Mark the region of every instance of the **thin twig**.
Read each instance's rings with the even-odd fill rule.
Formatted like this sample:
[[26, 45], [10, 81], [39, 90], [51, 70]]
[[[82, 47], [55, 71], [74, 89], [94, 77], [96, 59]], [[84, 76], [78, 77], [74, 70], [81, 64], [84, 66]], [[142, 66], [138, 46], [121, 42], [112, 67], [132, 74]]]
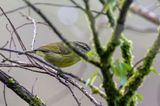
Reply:
[[[11, 21], [2, 8], [1, 6], [0, 9], [8, 21], [12, 28], [18, 40], [23, 51], [26, 51], [26, 48], [23, 42], [24, 41], [22, 41], [20, 36], [16, 30], [16, 29]], [[32, 64], [34, 62], [29, 58], [27, 57]]]
[[3, 88], [3, 96], [5, 104], [5, 106], [8, 106], [6, 96], [6, 85], [4, 83]]
[[[98, 94], [105, 99], [107, 98], [107, 97], [103, 91], [99, 90], [99, 88], [93, 85], [88, 84], [88, 85], [91, 89], [91, 90], [95, 91], [96, 89], [97, 93], [95, 94]], [[83, 84], [85, 84], [86, 86], [87, 82], [81, 78], [79, 78], [79, 77], [74, 75], [71, 73], [64, 72], [66, 76], [67, 75], [70, 76]]]
[[[25, 23], [21, 25], [20, 24], [17, 28], [16, 26], [16, 30], [17, 30], [27, 25], [32, 25], [34, 23], [31, 22], [27, 22], [29, 23]], [[38, 24], [47, 26], [49, 25], [43, 22], [36, 22], [37, 26]], [[15, 33], [14, 32], [13, 30], [11, 34]]]
[[[17, 48], [15, 40], [14, 40], [12, 31], [9, 29], [8, 24], [6, 24], [6, 29], [7, 29], [11, 36], [10, 37], [9, 46], [10, 50], [12, 47], [12, 43], [15, 49], [16, 51], [17, 49]], [[9, 52], [9, 58], [13, 57], [12, 56], [11, 52]], [[14, 32], [14, 31], [13, 30], [13, 32]]]
[[[135, 3], [134, 2], [132, 6], [131, 4], [130, 10], [134, 13], [141, 16], [157, 25], [159, 22], [160, 24], [160, 20], [159, 18], [156, 14], [139, 5]], [[71, 5], [56, 4], [54, 3], [44, 3], [36, 2], [38, 3], [33, 3], [33, 5], [40, 5], [56, 7], [63, 7], [74, 8], [78, 8], [82, 9], [81, 8], [74, 5], [75, 6]], [[16, 12], [16, 11], [24, 9], [28, 7], [28, 5], [23, 6], [19, 7], [18, 8], [7, 11], [5, 11], [6, 14], [10, 14]], [[100, 12], [95, 10], [91, 10], [92, 12], [104, 15], [105, 15], [107, 14], [101, 11]], [[5, 14], [1, 13], [0, 16], [4, 15]], [[112, 19], [111, 23], [113, 21]], [[111, 18], [109, 15], [108, 16]], [[101, 1], [103, 0], [99, 0]], [[145, 11], [147, 10], [147, 12]], [[104, 2], [103, 3], [104, 5]]]
[[[75, 6], [77, 5], [66, 5], [62, 4], [48, 3], [43, 3], [37, 2], [32, 4], [36, 6], [37, 5], [49, 6], [56, 7], [64, 7], [73, 8], [77, 8], [83, 10], [83, 8], [79, 5]], [[26, 5], [24, 6], [18, 7], [18, 8], [7, 11], [5, 11], [6, 14], [10, 14], [20, 10], [24, 9], [28, 7], [28, 5]], [[92, 12], [100, 14], [105, 15], [105, 13], [94, 10], [91, 10]], [[0, 16], [1, 16], [5, 14], [1, 13]], [[74, 4], [73, 0], [70, 1]]]
[[74, 0], [70, 0], [74, 5], [76, 7], [82, 10], [83, 11], [85, 11], [85, 9], [76, 2]]
[[3, 9], [0, 7], [0, 9], [10, 24], [15, 33], [16, 36], [21, 46], [24, 51], [26, 50], [25, 46], [22, 41], [20, 37], [13, 24], [9, 18], [5, 13]]
[[[29, 68], [37, 68], [43, 70], [44, 70], [44, 68], [40, 66], [37, 66], [35, 65], [22, 62], [20, 62], [12, 60], [9, 59], [2, 54], [0, 52], [0, 55], [6, 60], [4, 61], [8, 61], [15, 64], [8, 64], [0, 63], [0, 67], [16, 67], [20, 68], [33, 72], [44, 74], [48, 74], [49, 76], [49, 73], [47, 72], [39, 71], [32, 69]], [[80, 78], [79, 77], [72, 74], [71, 73], [63, 72], [64, 74], [71, 77], [75, 79], [83, 84], [85, 84], [86, 86], [87, 82], [86, 81]], [[97, 91], [97, 95], [98, 94], [105, 99], [106, 98], [107, 98], [103, 91], [99, 90], [96, 86], [92, 85], [88, 85], [93, 91], [96, 90]]]
[[[36, 2], [38, 3], [33, 3], [33, 5], [42, 5], [46, 6], [44, 5], [48, 6], [61, 7], [65, 7], [74, 8], [78, 8], [76, 6], [68, 5], [59, 4], [49, 3], [44, 3]], [[18, 8], [7, 11], [4, 12], [7, 14], [8, 14], [16, 12], [16, 11], [24, 9], [28, 7], [28, 5], [23, 6], [19, 7]], [[5, 14], [1, 13], [0, 16], [1, 16]]]
[[[97, 101], [92, 95], [88, 93], [86, 89], [85, 89], [80, 85], [76, 82], [72, 80], [72, 79], [68, 77], [64, 74], [63, 75], [63, 71], [57, 67], [54, 66], [39, 58], [33, 55], [29, 54], [25, 52], [15, 51], [17, 50], [12, 50], [4, 48], [0, 48], [0, 50], [5, 51], [16, 53], [23, 55], [25, 55], [29, 56], [29, 57], [34, 59], [40, 62], [41, 63], [42, 63], [51, 68], [52, 68], [52, 70], [49, 70], [48, 68], [48, 75], [52, 76], [56, 78], [55, 76], [57, 76], [57, 75], [63, 79], [67, 81], [77, 88], [78, 89], [89, 99], [91, 99], [89, 100], [97, 106], [101, 106], [101, 103], [97, 102]], [[53, 68], [55, 71], [56, 69], [57, 73], [53, 72]], [[45, 68], [44, 66], [43, 69]]]
[[36, 83], [38, 79], [39, 78], [36, 78], [32, 86], [31, 90], [32, 94], [34, 94], [34, 90]]
[[[13, 64], [0, 64], [0, 67], [19, 67], [20, 68], [26, 69], [33, 72], [42, 73], [42, 74], [50, 74], [46, 72], [40, 72], [40, 71], [36, 71], [32, 69], [25, 68], [25, 67], [30, 67], [28, 64], [27, 65], [22, 65], [21, 63], [19, 63], [20, 65], [13, 65]], [[71, 88], [69, 87], [70, 86], [65, 83], [67, 81], [63, 82], [62, 80], [59, 80], [64, 85], [68, 88], [76, 101], [77, 102], [78, 106], [80, 106], [81, 103], [78, 100]], [[33, 89], [35, 85], [35, 83], [37, 81], [37, 79], [35, 80], [34, 84], [33, 83], [32, 90], [31, 90], [33, 94]], [[31, 67], [34, 67], [32, 64]], [[36, 68], [38, 68], [37, 66]], [[26, 66], [24, 67], [24, 66]], [[17, 62], [16, 62], [17, 63]], [[41, 67], [40, 68], [41, 68]]]
[[153, 27], [146, 27], [142, 28], [144, 27], [133, 26], [129, 25], [125, 25], [125, 29], [128, 30], [137, 32], [149, 34], [148, 33], [150, 34], [151, 33], [157, 33], [157, 28]]
[[81, 106], [81, 104], [78, 99], [75, 95], [73, 91], [69, 85], [68, 86], [67, 81], [64, 82], [60, 79], [58, 80], [62, 83], [64, 84], [62, 85], [64, 85], [68, 88], [76, 102], [78, 106]]
[[34, 26], [33, 31], [33, 36], [31, 46], [31, 50], [34, 50], [34, 45], [37, 33], [37, 24], [35, 20], [35, 19], [30, 16], [28, 16], [24, 14], [21, 12], [20, 13], [23, 17], [27, 17], [25, 18], [27, 19], [33, 23], [33, 28]]
[[[32, 69], [26, 67], [29, 67], [33, 68], [33, 66], [31, 65], [23, 65], [19, 64], [21, 65], [13, 64], [4, 64], [0, 63], [0, 67], [15, 67], [27, 70], [33, 72], [44, 74], [49, 74], [46, 72], [39, 71]], [[43, 69], [40, 67], [36, 67], [35, 65], [35, 68]]]
[[8, 40], [2, 47], [3, 48], [7, 46], [9, 42]]

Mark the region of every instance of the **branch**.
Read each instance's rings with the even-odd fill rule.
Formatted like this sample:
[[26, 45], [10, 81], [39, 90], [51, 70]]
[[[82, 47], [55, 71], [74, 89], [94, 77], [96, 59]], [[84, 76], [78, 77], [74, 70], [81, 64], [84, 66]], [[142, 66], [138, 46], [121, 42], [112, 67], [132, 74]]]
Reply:
[[[4, 48], [0, 48], [0, 50], [5, 51], [16, 53], [20, 54], [21, 55], [26, 55], [33, 59], [37, 60], [39, 62], [49, 67], [49, 68], [44, 67], [41, 69], [46, 70], [47, 74], [53, 77], [54, 77], [59, 80], [59, 77], [63, 79], [68, 82], [79, 90], [93, 103], [97, 106], [101, 106], [101, 102], [100, 104], [92, 95], [87, 92], [87, 90], [80, 85], [69, 77], [67, 77], [63, 71], [59, 68], [54, 66], [51, 64], [50, 64], [43, 60], [33, 55], [29, 54], [25, 52], [15, 51], [17, 50], [12, 50]], [[55, 71], [52, 70], [54, 69]]]
[[104, 57], [108, 58], [109, 57], [112, 55], [116, 47], [117, 46], [118, 46], [120, 42], [119, 43], [119, 38], [120, 38], [122, 31], [123, 33], [124, 28], [124, 24], [127, 14], [127, 10], [128, 12], [129, 7], [131, 4], [133, 0], [125, 0], [124, 4], [121, 11], [120, 10], [120, 14], [117, 21], [117, 24], [114, 30], [112, 37], [110, 41], [107, 45], [107, 47]]
[[15, 92], [15, 93], [29, 104], [32, 106], [47, 106], [41, 101], [43, 100], [41, 100], [36, 96], [31, 93], [25, 88], [18, 83], [15, 79], [5, 73], [1, 70], [0, 71], [0, 81], [1, 81], [9, 88]]
[[76, 102], [78, 106], [81, 106], [81, 104], [77, 97], [76, 96], [71, 88], [65, 80], [65, 82], [60, 79], [59, 80], [62, 84], [63, 82], [63, 86], [64, 85], [68, 88]]
[[[160, 20], [158, 16], [154, 13], [139, 5], [135, 3], [132, 3], [131, 7], [130, 5], [130, 10], [134, 13], [143, 17], [149, 21], [157, 25], [158, 25], [159, 22], [160, 24]], [[77, 8], [78, 8], [84, 11], [85, 10], [77, 5], [72, 6], [72, 5], [55, 4], [53, 3], [45, 3], [35, 2], [37, 3], [33, 3], [33, 5], [42, 5], [47, 6], [62, 7]], [[112, 27], [115, 26], [115, 22], [113, 17], [114, 17], [110, 9], [109, 9], [105, 12], [107, 13], [97, 11], [95, 10], [91, 10], [92, 12], [104, 15], [108, 15], [107, 16]], [[16, 12], [16, 11], [24, 9], [28, 7], [28, 5], [24, 5], [26, 6], [22, 6], [12, 10], [6, 11], [5, 12], [6, 14], [10, 14]], [[100, 0], [101, 4], [104, 5], [105, 5], [105, 4], [104, 0]], [[5, 14], [1, 13], [0, 16], [4, 15]], [[74, 0], [69, 0], [72, 1]]]
[[76, 7], [82, 10], [83, 11], [85, 11], [85, 9], [78, 4], [78, 3], [73, 0], [70, 0], [70, 2], [72, 2], [75, 6]]
[[6, 93], [6, 85], [4, 83], [3, 88], [3, 95], [5, 106], [8, 106], [7, 102]]
[[[48, 3], [44, 3], [36, 2], [38, 3], [33, 3], [33, 5], [44, 5], [48, 6], [61, 7], [65, 7], [76, 8], [80, 8], [75, 6], [69, 5], [58, 4]], [[6, 11], [5, 10], [5, 14], [10, 14], [16, 12], [16, 11], [24, 9], [28, 7], [28, 5], [24, 5], [26, 6], [22, 6], [12, 10]], [[0, 16], [4, 15], [4, 13], [1, 13]]]
[[90, 87], [92, 92], [96, 94], [99, 94], [102, 98], [106, 99], [107, 98], [106, 94], [97, 87], [93, 85], [89, 84], [87, 84], [88, 83], [84, 80], [80, 78], [79, 77], [74, 75], [70, 73], [64, 72], [66, 75], [70, 76], [83, 84], [85, 84], [86, 86], [86, 83], [88, 87], [89, 86]]
[[121, 34], [122, 33], [124, 29], [124, 25], [127, 14], [127, 12], [133, 0], [125, 0], [123, 5], [122, 7], [122, 11], [121, 9], [120, 14], [117, 21], [113, 34], [108, 44], [107, 45], [106, 51], [105, 52], [103, 56], [101, 56], [101, 63], [102, 61], [101, 71], [104, 79], [103, 84], [103, 86], [105, 90], [105, 92], [108, 98], [107, 97], [108, 105], [114, 106], [117, 102], [118, 99], [121, 95], [119, 91], [118, 91], [114, 82], [112, 78], [113, 75], [112, 74], [109, 69], [110, 69], [110, 65], [112, 61], [112, 57], [113, 53], [118, 45], [120, 44], [120, 40]]
[[[12, 63], [15, 63], [13, 64], [8, 64], [0, 63], [0, 67], [15, 67], [27, 70], [33, 72], [44, 74], [51, 75], [47, 72], [41, 71], [38, 71], [30, 68], [37, 68], [43, 70], [43, 68], [39, 66], [39, 67], [34, 65], [25, 63], [21, 63], [11, 60], [6, 60]], [[104, 92], [102, 91], [97, 87], [93, 85], [88, 85], [91, 89], [93, 93], [98, 94], [103, 98], [106, 99], [107, 98]], [[71, 73], [63, 72], [64, 74], [71, 77], [80, 82], [81, 82], [81, 83], [86, 85], [88, 83], [86, 81], [80, 78], [79, 77], [72, 74]]]
[[[132, 48], [132, 42], [125, 37], [123, 36], [121, 37], [122, 41], [120, 48], [121, 48], [121, 53], [124, 64], [125, 63], [130, 67], [134, 66], [132, 64], [133, 59]], [[134, 70], [132, 69], [127, 71], [130, 73], [128, 73], [128, 77], [132, 76], [132, 75], [134, 72]]]
[[[72, 8], [76, 8], [80, 9], [84, 11], [84, 10], [80, 5], [75, 2], [73, 1], [75, 0], [69, 0], [75, 5], [67, 5], [61, 4], [49, 3], [45, 3], [37, 2], [32, 4], [35, 5], [42, 5], [46, 6], [59, 7], [65, 7]], [[26, 5], [24, 6], [18, 7], [18, 8], [7, 11], [5, 11], [6, 14], [10, 14], [20, 10], [24, 9], [28, 7], [28, 5]], [[98, 14], [102, 14], [105, 15], [105, 13], [94, 10], [90, 10], [93, 12]], [[1, 13], [0, 16], [3, 16], [5, 14]]]
[[[112, 13], [112, 11], [109, 7], [106, 12], [105, 13], [105, 14], [108, 18], [109, 22], [111, 25], [111, 27], [114, 27], [115, 25], [115, 21], [114, 17]], [[103, 0], [99, 0], [104, 7], [106, 5], [104, 4], [108, 4], [104, 2], [106, 1]]]
[[125, 28], [127, 30], [137, 32], [149, 34], [152, 33], [157, 33], [157, 28], [155, 27], [150, 27], [152, 26], [146, 27], [140, 27], [142, 26], [138, 27], [139, 26], [126, 25]]
[[85, 12], [89, 21], [89, 25], [91, 29], [92, 37], [93, 35], [93, 40], [95, 47], [96, 51], [99, 55], [100, 57], [102, 55], [104, 51], [101, 46], [100, 43], [98, 36], [98, 34], [96, 30], [95, 25], [96, 24], [95, 19], [90, 9], [89, 2], [89, 0], [83, 0], [85, 5], [85, 10], [86, 8]]
[[33, 29], [33, 36], [31, 46], [31, 50], [34, 50], [35, 38], [36, 40], [37, 32], [37, 23], [35, 19], [30, 16], [28, 16], [20, 12], [20, 14], [28, 20], [32, 22], [33, 24], [34, 29], [33, 27], [34, 31]]
[[[0, 9], [8, 21], [12, 28], [14, 33], [15, 33], [16, 36], [21, 47], [23, 51], [26, 51], [26, 48], [22, 40], [15, 27], [9, 18], [5, 13], [3, 9], [0, 7]], [[34, 62], [29, 58], [27, 57], [32, 64]]]
[[126, 102], [127, 104], [131, 98], [134, 94], [135, 92], [138, 88], [143, 82], [144, 78], [151, 72], [150, 68], [152, 65], [154, 59], [156, 55], [159, 51], [160, 47], [160, 29], [159, 32], [158, 36], [156, 40], [152, 46], [149, 50], [144, 59], [142, 63], [137, 69], [137, 71], [132, 75], [134, 76], [131, 76], [127, 82], [121, 90], [121, 92], [125, 95], [122, 98], [122, 103], [124, 106]]
[[131, 41], [127, 39], [123, 36], [122, 39], [123, 43], [122, 41], [121, 50], [124, 63], [126, 63], [130, 66], [132, 67], [132, 63], [133, 55], [131, 51], [132, 47], [132, 42]]
[[25, 46], [22, 41], [17, 31], [16, 30], [16, 29], [11, 21], [5, 13], [3, 9], [2, 8], [1, 6], [0, 9], [8, 21], [12, 28], [21, 46], [24, 51], [26, 50]]
[[155, 24], [158, 25], [160, 24], [160, 19], [156, 14], [141, 6], [135, 3], [134, 3], [130, 6], [130, 10], [134, 13], [141, 16], [142, 17]]

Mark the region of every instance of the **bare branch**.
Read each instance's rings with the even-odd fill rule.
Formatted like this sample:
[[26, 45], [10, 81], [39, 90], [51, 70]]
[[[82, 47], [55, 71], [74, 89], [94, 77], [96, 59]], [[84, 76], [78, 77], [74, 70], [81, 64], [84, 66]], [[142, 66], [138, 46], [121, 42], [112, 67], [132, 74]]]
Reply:
[[[65, 5], [61, 4], [49, 3], [43, 3], [37, 2], [32, 4], [36, 6], [37, 4], [37, 6], [40, 5], [46, 6], [59, 7], [65, 7], [72, 8], [76, 8], [80, 9], [84, 11], [84, 9], [78, 4], [73, 0], [69, 0], [75, 5]], [[24, 5], [26, 6], [22, 6], [12, 10], [6, 11], [5, 12], [6, 14], [10, 14], [16, 12], [16, 11], [24, 9], [28, 7], [28, 5]], [[93, 12], [99, 14], [105, 15], [105, 13], [94, 10], [90, 10]], [[0, 16], [5, 15], [3, 14], [4, 13], [0, 14]]]
[[0, 9], [10, 24], [13, 30], [14, 31], [17, 38], [21, 46], [24, 51], [26, 50], [25, 46], [22, 41], [20, 37], [13, 24], [6, 14], [5, 14], [4, 10], [0, 7]]
[[[23, 51], [26, 51], [26, 48], [24, 44], [23, 45], [23, 41], [22, 41], [20, 36], [16, 30], [16, 29], [13, 24], [9, 18], [5, 13], [3, 9], [0, 7], [0, 9], [8, 21], [12, 28], [18, 40]], [[32, 64], [34, 62], [29, 58], [27, 57]]]
[[8, 106], [6, 96], [6, 85], [4, 83], [3, 88], [3, 94], [5, 105], [6, 106]]
[[31, 46], [31, 50], [34, 50], [34, 45], [37, 33], [37, 25], [35, 24], [37, 24], [35, 20], [36, 19], [34, 19], [30, 16], [28, 16], [20, 12], [20, 13], [23, 17], [27, 17], [25, 18], [32, 22], [34, 27], [33, 30], [33, 36]]
[[[29, 54], [25, 52], [15, 51], [17, 50], [12, 50], [4, 48], [0, 48], [1, 51], [6, 51], [20, 54], [21, 55], [25, 55], [29, 56], [29, 57], [34, 59], [43, 64], [49, 67], [51, 67], [46, 69], [45, 67], [41, 68], [44, 70], [46, 70], [47, 74], [51, 76], [57, 78], [55, 79], [60, 79], [57, 77], [59, 77], [70, 83], [72, 85], [78, 89], [93, 103], [97, 106], [101, 106], [102, 105], [98, 102], [97, 101], [92, 95], [88, 93], [86, 89], [85, 89], [80, 85], [69, 77], [67, 77], [61, 69], [52, 65], [41, 59], [33, 55]], [[55, 73], [53, 70], [53, 69], [56, 71]]]
[[125, 24], [125, 29], [128, 30], [142, 33], [148, 33], [146, 34], [151, 33], [157, 33], [157, 28], [151, 27], [144, 27], [144, 28], [136, 26], [126, 25]]
[[78, 106], [81, 106], [81, 104], [78, 99], [75, 95], [73, 91], [69, 85], [68, 86], [67, 81], [64, 82], [60, 79], [58, 80], [62, 83], [64, 84], [62, 85], [64, 85], [68, 88], [76, 102]]
[[160, 18], [154, 13], [139, 5], [135, 3], [132, 3], [131, 7], [130, 5], [130, 10], [134, 13], [141, 16], [151, 22], [157, 25], [159, 25], [160, 23]]

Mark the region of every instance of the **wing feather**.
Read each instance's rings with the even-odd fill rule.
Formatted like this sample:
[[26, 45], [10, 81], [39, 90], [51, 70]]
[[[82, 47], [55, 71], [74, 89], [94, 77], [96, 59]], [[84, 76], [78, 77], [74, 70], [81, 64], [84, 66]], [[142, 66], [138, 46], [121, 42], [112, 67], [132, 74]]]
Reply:
[[36, 49], [35, 51], [49, 52], [53, 52], [54, 53], [63, 55], [67, 55], [71, 53], [71, 49], [68, 48], [64, 43], [58, 42], [56, 43], [51, 43], [44, 46], [40, 46], [42, 47]]

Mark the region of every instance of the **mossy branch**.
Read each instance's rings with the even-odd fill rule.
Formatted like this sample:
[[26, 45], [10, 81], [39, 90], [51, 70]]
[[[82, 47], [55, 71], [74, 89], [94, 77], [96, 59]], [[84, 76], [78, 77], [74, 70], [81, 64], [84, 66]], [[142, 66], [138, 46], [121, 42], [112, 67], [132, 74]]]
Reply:
[[110, 69], [111, 65], [110, 65], [112, 61], [112, 57], [113, 53], [118, 45], [120, 44], [120, 39], [122, 31], [123, 33], [124, 28], [124, 24], [127, 14], [127, 12], [133, 0], [126, 0], [123, 5], [122, 10], [121, 9], [120, 14], [118, 18], [117, 23], [112, 36], [108, 44], [107, 45], [106, 51], [105, 51], [104, 55], [101, 56], [101, 61], [102, 65], [101, 70], [104, 80], [103, 82], [103, 86], [105, 90], [105, 92], [108, 98], [107, 99], [109, 106], [116, 106], [114, 105], [118, 104], [119, 98], [121, 95], [117, 88], [116, 87], [114, 82], [112, 78], [113, 75], [112, 74], [109, 69]]
[[[112, 27], [116, 26], [115, 25], [115, 20], [110, 8], [109, 7], [105, 13], [108, 19], [111, 26]], [[99, 0], [103, 6], [106, 4], [104, 0]]]
[[91, 10], [90, 9], [89, 0], [83, 0], [85, 5], [85, 12], [88, 18], [89, 24], [91, 31], [92, 37], [93, 35], [93, 40], [96, 50], [96, 51], [99, 55], [100, 57], [103, 53], [103, 50], [100, 43], [98, 36], [98, 34], [96, 30], [96, 26], [95, 28], [96, 24], [95, 26], [96, 22]]
[[131, 66], [132, 66], [132, 63], [133, 55], [131, 51], [132, 49], [132, 42], [126, 38], [127, 37], [122, 36], [122, 43], [121, 48], [121, 52], [123, 59], [124, 62]]
[[[121, 49], [122, 59], [123, 57], [123, 62], [125, 63], [130, 67], [132, 67], [133, 54], [132, 53], [132, 42], [125, 37], [123, 36], [121, 37], [122, 43], [120, 47]], [[129, 71], [129, 76], [132, 76], [134, 70], [132, 69], [130, 70]]]
[[129, 7], [131, 4], [133, 0], [126, 0], [123, 5], [122, 10], [121, 9], [120, 14], [118, 18], [117, 23], [112, 36], [109, 43], [108, 42], [107, 47], [104, 57], [108, 58], [109, 57], [112, 55], [117, 45], [118, 46], [120, 43], [120, 39], [119, 39], [121, 35], [121, 33], [122, 33], [124, 29], [124, 25], [128, 9], [129, 9]]
[[144, 79], [151, 71], [150, 69], [152, 65], [154, 59], [156, 55], [159, 51], [160, 47], [160, 31], [159, 29], [159, 34], [156, 40], [151, 48], [150, 48], [145, 57], [144, 60], [140, 66], [138, 67], [137, 72], [136, 72], [132, 75], [124, 86], [121, 90], [121, 91], [123, 94], [124, 95], [121, 100], [122, 100], [121, 103], [125, 105], [126, 104], [130, 101], [132, 96], [133, 96], [135, 92], [138, 88], [142, 84]]
[[9, 88], [13, 91], [24, 100], [31, 106], [46, 106], [41, 99], [40, 99], [36, 96], [31, 93], [25, 88], [18, 83], [15, 79], [8, 75], [4, 72], [1, 70], [0, 71], [0, 81], [2, 82]]

